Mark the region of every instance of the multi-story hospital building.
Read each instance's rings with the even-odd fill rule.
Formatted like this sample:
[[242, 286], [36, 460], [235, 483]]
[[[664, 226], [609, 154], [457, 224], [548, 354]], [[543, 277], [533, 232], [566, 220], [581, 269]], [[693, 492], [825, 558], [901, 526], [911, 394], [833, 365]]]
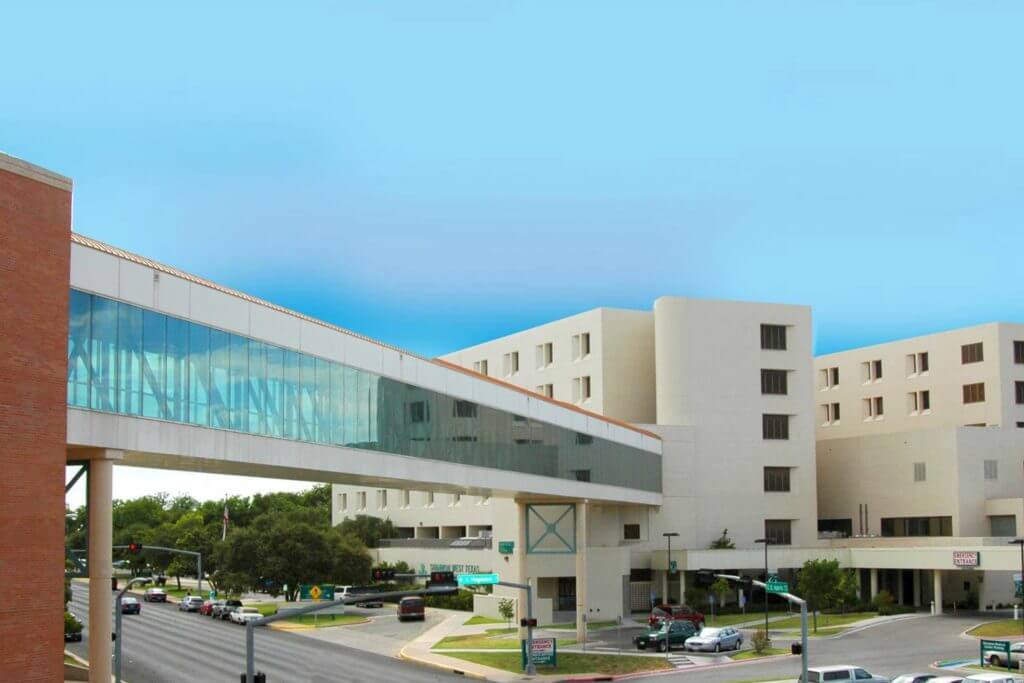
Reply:
[[[1008, 544], [1024, 525], [1024, 325], [991, 324], [813, 358], [809, 307], [662, 297], [650, 311], [598, 308], [446, 355], [440, 360], [657, 435], [662, 439], [663, 505], [589, 505], [588, 618], [604, 620], [648, 608], [652, 599], [681, 600], [688, 574], [702, 567], [760, 572], [763, 538], [770, 540], [769, 567], [786, 575], [813, 557], [833, 558], [860, 571], [865, 599], [886, 588], [903, 604], [924, 607], [976, 600], [982, 608], [1012, 603], [1016, 549]], [[405, 561], [420, 570], [503, 571], [510, 569], [509, 543], [520, 535], [515, 503], [506, 499], [435, 492], [335, 486], [334, 520], [364, 513], [392, 519], [399, 533], [378, 551], [380, 561]], [[527, 574], [537, 585], [542, 615], [563, 619], [576, 609], [576, 566], [546, 556], [528, 559]], [[682, 571], [670, 574], [666, 533], [674, 534], [671, 560]], [[735, 549], [708, 549], [724, 535]], [[481, 598], [477, 608], [488, 612], [494, 608]]]

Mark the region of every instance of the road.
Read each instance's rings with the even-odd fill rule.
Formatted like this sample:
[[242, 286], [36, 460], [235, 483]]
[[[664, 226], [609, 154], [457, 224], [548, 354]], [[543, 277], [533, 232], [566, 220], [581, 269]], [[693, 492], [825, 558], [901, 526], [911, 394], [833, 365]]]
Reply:
[[[143, 603], [141, 615], [124, 615], [124, 628], [122, 676], [129, 683], [216, 683], [237, 682], [245, 667], [245, 629], [240, 626], [191, 613], [179, 612], [176, 604]], [[266, 673], [268, 683], [305, 682], [309, 683], [386, 681], [397, 683], [464, 681], [464, 677], [450, 674], [313, 638], [258, 627], [255, 638], [257, 669]], [[69, 649], [83, 658], [88, 658], [88, 591], [75, 585], [71, 609], [86, 626], [82, 643], [67, 643]]]
[[[810, 641], [809, 651], [809, 665], [849, 664], [863, 667], [873, 673], [891, 678], [904, 673], [929, 670], [932, 662], [945, 659], [978, 656], [977, 642], [958, 637], [960, 633], [983, 620], [979, 615], [954, 617], [936, 617], [922, 616], [875, 626], [837, 638]], [[691, 683], [733, 683], [737, 681], [784, 679], [796, 679], [800, 672], [800, 659], [795, 657], [780, 661], [760, 662], [703, 670], [681, 670], [679, 674], [645, 678], [639, 680], [676, 681]]]

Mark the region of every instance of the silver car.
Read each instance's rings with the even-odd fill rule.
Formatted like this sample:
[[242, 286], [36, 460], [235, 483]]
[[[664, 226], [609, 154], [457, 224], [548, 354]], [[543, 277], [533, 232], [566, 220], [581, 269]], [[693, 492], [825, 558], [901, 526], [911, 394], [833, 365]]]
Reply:
[[[847, 665], [816, 667], [808, 669], [808, 683], [823, 683], [827, 681], [853, 681], [867, 683], [889, 683], [889, 679], [871, 674], [863, 668]], [[804, 683], [801, 676], [800, 682]]]
[[937, 674], [919, 672], [919, 673], [904, 674], [893, 679], [892, 683], [924, 683], [929, 682], [936, 678]]
[[204, 602], [203, 598], [199, 596], [187, 596], [182, 598], [179, 604], [179, 611], [198, 612], [202, 606]]
[[[984, 653], [984, 660], [994, 667], [1007, 668], [1006, 653], [987, 650]], [[1010, 652], [1010, 658], [1013, 669], [1019, 670], [1021, 660], [1024, 659], [1024, 642], [1018, 642], [1011, 645]]]
[[724, 650], [737, 650], [741, 648], [743, 639], [741, 633], [732, 627], [718, 628], [704, 627], [697, 635], [688, 638], [685, 642], [685, 650], [693, 652], [720, 652]]

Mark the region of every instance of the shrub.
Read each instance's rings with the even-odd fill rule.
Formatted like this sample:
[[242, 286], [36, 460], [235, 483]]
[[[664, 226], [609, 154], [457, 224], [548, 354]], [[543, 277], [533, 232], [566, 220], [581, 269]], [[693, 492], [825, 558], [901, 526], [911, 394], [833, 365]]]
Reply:
[[65, 610], [64, 617], [65, 634], [69, 634], [80, 633], [83, 629], [83, 624], [68, 612]]
[[872, 602], [873, 607], [877, 610], [878, 614], [883, 616], [892, 614], [895, 612], [894, 605], [895, 601], [891, 593], [887, 590], [880, 590], [873, 599]]
[[771, 641], [766, 630], [763, 627], [755, 631], [751, 642], [753, 648], [757, 654], [763, 654], [771, 645]]
[[441, 595], [425, 596], [426, 605], [430, 607], [463, 611], [473, 611], [473, 592], [465, 589], [460, 589], [457, 593], [450, 595]]

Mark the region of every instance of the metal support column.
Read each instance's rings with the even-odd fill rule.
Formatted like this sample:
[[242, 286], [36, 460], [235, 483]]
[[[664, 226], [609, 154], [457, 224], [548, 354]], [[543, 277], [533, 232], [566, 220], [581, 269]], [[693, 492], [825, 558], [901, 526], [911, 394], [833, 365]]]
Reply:
[[587, 637], [587, 546], [588, 542], [587, 525], [587, 501], [576, 503], [576, 559], [575, 563], [576, 577], [576, 638], [578, 643], [585, 644]]

